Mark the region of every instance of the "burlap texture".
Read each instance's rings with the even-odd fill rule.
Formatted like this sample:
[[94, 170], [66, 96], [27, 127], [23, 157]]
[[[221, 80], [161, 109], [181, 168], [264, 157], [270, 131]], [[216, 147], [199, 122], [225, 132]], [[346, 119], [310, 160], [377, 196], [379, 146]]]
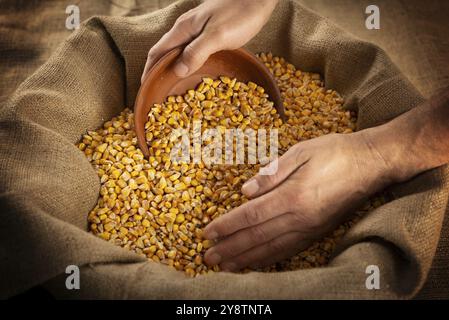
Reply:
[[[89, 297], [102, 298], [363, 298], [412, 298], [423, 285], [434, 257], [448, 197], [447, 168], [434, 170], [392, 189], [395, 199], [366, 216], [351, 230], [340, 244], [329, 267], [317, 269], [273, 274], [253, 273], [243, 275], [222, 273], [190, 279], [180, 273], [144, 259], [95, 237], [87, 232], [87, 215], [98, 199], [99, 180], [87, 160], [74, 144], [86, 130], [96, 128], [126, 106], [132, 106], [140, 83], [140, 76], [148, 50], [172, 25], [177, 16], [196, 5], [196, 1], [182, 1], [155, 13], [137, 17], [97, 17], [89, 19], [78, 31], [68, 38], [45, 64], [22, 84], [0, 112], [0, 207], [1, 272], [0, 295], [4, 297], [17, 293], [34, 285], [44, 283], [58, 296], [73, 298]], [[247, 47], [254, 52], [269, 51], [285, 57], [301, 69], [323, 73], [327, 86], [340, 92], [346, 99], [346, 107], [359, 111], [359, 129], [385, 122], [424, 101], [379, 47], [351, 37], [338, 28], [292, 1], [281, 1], [268, 24]], [[81, 265], [81, 290], [69, 291], [65, 289], [64, 269], [70, 264]], [[381, 290], [367, 290], [365, 268], [373, 263], [381, 269]]]

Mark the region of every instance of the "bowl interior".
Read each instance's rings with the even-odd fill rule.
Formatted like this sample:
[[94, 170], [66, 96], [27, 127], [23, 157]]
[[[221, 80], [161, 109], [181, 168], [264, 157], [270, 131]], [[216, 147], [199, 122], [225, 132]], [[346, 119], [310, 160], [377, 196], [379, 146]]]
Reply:
[[281, 96], [276, 84], [275, 80], [267, 68], [255, 56], [244, 49], [230, 50], [221, 51], [211, 55], [204, 65], [193, 74], [185, 78], [177, 77], [173, 71], [173, 68], [177, 59], [182, 52], [182, 48], [176, 48], [169, 52], [156, 63], [148, 73], [138, 93], [134, 107], [135, 121], [135, 127], [139, 146], [146, 157], [148, 157], [149, 153], [145, 138], [145, 131], [144, 127], [147, 120], [149, 110], [153, 104], [163, 102], [167, 96], [184, 94], [188, 90], [196, 87], [201, 81], [203, 77], [217, 78], [220, 76], [236, 77], [239, 81], [245, 82], [252, 81], [265, 88], [270, 98], [274, 103], [277, 110], [281, 117], [285, 118]]

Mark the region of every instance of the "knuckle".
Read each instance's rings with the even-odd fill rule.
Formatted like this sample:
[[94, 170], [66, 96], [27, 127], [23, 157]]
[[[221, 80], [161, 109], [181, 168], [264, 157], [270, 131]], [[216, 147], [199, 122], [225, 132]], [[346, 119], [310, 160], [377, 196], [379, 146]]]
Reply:
[[187, 35], [192, 35], [197, 34], [202, 26], [201, 22], [200, 17], [192, 12], [188, 11], [177, 19], [174, 25], [174, 29], [175, 28], [177, 32], [179, 32], [183, 33]]
[[298, 213], [293, 213], [292, 216], [292, 224], [294, 224], [296, 226], [300, 227], [304, 226], [305, 219], [304, 218], [302, 214]]
[[178, 28], [179, 27], [183, 27], [187, 24], [189, 23], [189, 17], [188, 12], [187, 12], [179, 16], [175, 22], [174, 26]]
[[324, 216], [320, 214], [313, 214], [315, 215], [310, 215], [306, 217], [307, 223], [310, 227], [311, 229], [316, 230], [321, 228], [326, 225], [328, 221], [322, 217]]
[[194, 60], [196, 56], [195, 51], [195, 46], [191, 43], [189, 43], [184, 49], [183, 55], [185, 59], [188, 59], [189, 61]]
[[232, 247], [228, 245], [218, 243], [218, 244], [214, 246], [212, 250], [220, 255], [220, 256], [225, 257], [232, 257], [234, 252], [233, 251]]
[[187, 62], [189, 64], [194, 65], [199, 64], [202, 58], [203, 54], [201, 50], [197, 50], [196, 46], [194, 44], [190, 43], [185, 48], [183, 54], [183, 60]]
[[235, 271], [238, 270], [239, 270], [247, 266], [248, 262], [247, 263], [248, 258], [243, 255], [239, 255], [241, 256], [234, 257], [232, 260], [232, 262], [235, 266]]
[[296, 225], [301, 227], [303, 229], [308, 229], [313, 230], [318, 229], [326, 223], [326, 222], [322, 217], [322, 215], [318, 214], [317, 214], [298, 213], [294, 214], [294, 220]]
[[274, 174], [259, 176], [261, 180], [261, 185], [263, 189], [265, 184], [271, 186], [277, 184], [277, 175], [275, 172]]
[[284, 242], [278, 239], [276, 239], [269, 242], [268, 243], [269, 251], [274, 252], [281, 252], [283, 251], [285, 246]]
[[250, 238], [252, 242], [257, 243], [263, 243], [267, 241], [268, 239], [267, 235], [263, 228], [259, 226], [255, 226], [250, 229]]
[[217, 233], [219, 238], [222, 237], [228, 233], [229, 232], [227, 231], [232, 229], [232, 225], [231, 224], [227, 219], [224, 219], [219, 221], [216, 223], [213, 230]]
[[295, 153], [295, 163], [298, 164], [303, 162], [304, 154], [304, 150], [302, 145], [301, 144], [297, 144], [294, 151]]
[[261, 215], [259, 210], [254, 206], [248, 206], [245, 212], [244, 216], [246, 225], [250, 226], [251, 225], [258, 224], [261, 220]]
[[147, 59], [152, 60], [154, 60], [156, 56], [156, 49], [153, 47], [154, 48], [150, 49], [147, 55]]

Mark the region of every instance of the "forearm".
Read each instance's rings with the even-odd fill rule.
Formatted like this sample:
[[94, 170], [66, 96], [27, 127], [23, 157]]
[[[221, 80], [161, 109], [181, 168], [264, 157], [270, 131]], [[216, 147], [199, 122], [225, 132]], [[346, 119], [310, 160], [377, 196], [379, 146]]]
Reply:
[[388, 169], [388, 179], [392, 182], [398, 182], [406, 180], [422, 172], [442, 165], [449, 162], [449, 88], [443, 92], [433, 97], [421, 105], [405, 113], [386, 124], [365, 130], [365, 134], [375, 150], [383, 158]]

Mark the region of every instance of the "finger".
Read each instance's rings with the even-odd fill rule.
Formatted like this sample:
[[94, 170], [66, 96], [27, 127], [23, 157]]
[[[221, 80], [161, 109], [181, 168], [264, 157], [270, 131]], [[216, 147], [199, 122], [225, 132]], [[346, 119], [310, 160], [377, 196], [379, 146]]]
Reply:
[[230, 271], [236, 271], [249, 266], [267, 266], [292, 256], [298, 252], [301, 248], [305, 248], [308, 244], [309, 241], [304, 239], [303, 233], [298, 232], [292, 232], [281, 235], [280, 237], [251, 249], [220, 264], [220, 266], [223, 270]]
[[[298, 144], [291, 148], [283, 155], [279, 158], [275, 160], [277, 168], [274, 172], [270, 169], [270, 174], [258, 174], [246, 182], [242, 187], [242, 193], [249, 198], [255, 198], [271, 190], [280, 184], [308, 160], [307, 156], [303, 151], [302, 144]], [[273, 164], [269, 164], [271, 167]]]
[[292, 258], [295, 255], [311, 246], [313, 244], [313, 240], [310, 240], [304, 237], [303, 238], [287, 247], [282, 251], [277, 252], [272, 254], [271, 256], [263, 257], [257, 261], [252, 263], [248, 264], [248, 266], [254, 269], [262, 268], [264, 267], [271, 266], [276, 263], [284, 261], [284, 260]]
[[186, 15], [186, 14], [179, 17], [171, 29], [150, 49], [144, 69], [141, 80], [143, 82], [145, 75], [158, 60], [169, 51], [190, 41], [196, 37], [202, 30], [207, 20], [207, 16], [197, 15]]
[[167, 33], [161, 38], [157, 44], [150, 49], [145, 65], [143, 73], [142, 72], [141, 82], [143, 82], [145, 77], [148, 72], [159, 59], [168, 52], [178, 46], [180, 46], [187, 42], [192, 37], [184, 32], [177, 32], [177, 29], [173, 29]]
[[184, 77], [189, 75], [196, 71], [205, 63], [209, 56], [218, 51], [222, 50], [224, 46], [219, 37], [214, 36], [214, 32], [206, 31], [202, 33], [185, 47], [181, 56], [174, 68], [175, 74], [180, 77]]
[[213, 221], [204, 229], [204, 238], [213, 240], [227, 236], [239, 230], [254, 226], [288, 212], [288, 203], [277, 190], [273, 190], [273, 191], [250, 201], [234, 209]]
[[276, 238], [282, 234], [296, 230], [296, 219], [293, 213], [287, 213], [261, 224], [239, 231], [220, 241], [213, 247], [208, 250], [205, 255], [205, 262], [210, 265], [216, 265], [223, 261], [238, 255], [252, 248]]

